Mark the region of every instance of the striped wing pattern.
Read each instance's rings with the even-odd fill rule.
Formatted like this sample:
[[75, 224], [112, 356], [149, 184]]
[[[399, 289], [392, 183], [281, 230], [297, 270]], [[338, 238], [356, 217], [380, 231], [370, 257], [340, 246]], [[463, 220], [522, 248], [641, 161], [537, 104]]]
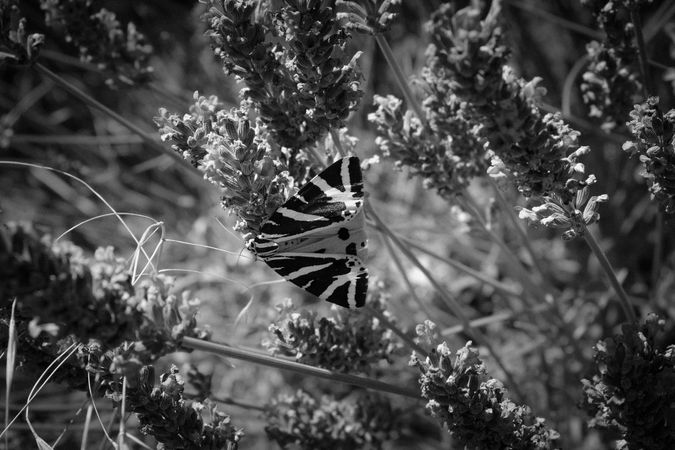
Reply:
[[368, 282], [368, 271], [359, 258], [351, 255], [331, 255], [300, 253], [282, 253], [277, 256], [268, 257], [265, 261], [269, 266], [286, 279], [316, 296], [322, 299], [346, 308], [360, 307], [365, 304]]
[[367, 238], [365, 233], [363, 207], [364, 197], [362, 176], [358, 157], [348, 157], [337, 161], [311, 180], [274, 212], [262, 225], [261, 232], [252, 243], [252, 251], [279, 274], [289, 281], [322, 299], [346, 307], [359, 307], [364, 305], [367, 291], [368, 273], [362, 260], [367, 254]]

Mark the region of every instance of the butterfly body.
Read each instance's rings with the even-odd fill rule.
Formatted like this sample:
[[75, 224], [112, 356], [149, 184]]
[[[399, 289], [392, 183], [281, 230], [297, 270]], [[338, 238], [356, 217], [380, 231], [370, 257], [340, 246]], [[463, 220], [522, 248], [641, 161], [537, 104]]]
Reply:
[[351, 157], [338, 160], [312, 179], [273, 213], [261, 226], [261, 232], [251, 243], [249, 248], [275, 271], [288, 280], [320, 298], [345, 307], [359, 307], [364, 305], [367, 291], [368, 273], [363, 261], [367, 255], [367, 239], [364, 226], [364, 197], [362, 176], [358, 158]]

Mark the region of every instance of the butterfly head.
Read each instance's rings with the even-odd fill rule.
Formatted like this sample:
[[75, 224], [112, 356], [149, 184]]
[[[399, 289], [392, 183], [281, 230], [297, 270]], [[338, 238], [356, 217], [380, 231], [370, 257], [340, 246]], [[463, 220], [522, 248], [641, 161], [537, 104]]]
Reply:
[[267, 238], [262, 235], [260, 235], [248, 240], [246, 243], [246, 248], [257, 256], [263, 258], [274, 253], [278, 250], [279, 244]]

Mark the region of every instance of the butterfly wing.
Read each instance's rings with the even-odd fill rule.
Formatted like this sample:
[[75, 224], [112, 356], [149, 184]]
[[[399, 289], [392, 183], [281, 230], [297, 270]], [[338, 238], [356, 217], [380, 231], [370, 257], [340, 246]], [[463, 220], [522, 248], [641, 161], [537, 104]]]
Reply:
[[368, 272], [361, 259], [367, 256], [367, 239], [365, 231], [363, 205], [364, 201], [363, 182], [358, 157], [348, 157], [335, 162], [311, 180], [274, 212], [261, 228], [261, 232], [255, 239], [255, 253], [275, 271], [289, 281], [322, 299], [346, 307], [359, 307], [365, 304], [368, 281]]
[[262, 224], [260, 238], [277, 242], [304, 236], [318, 229], [333, 228], [356, 217], [363, 207], [363, 183], [359, 159], [355, 157], [349, 157], [338, 160], [312, 179], [273, 213], [268, 220]]
[[368, 273], [366, 268], [358, 257], [352, 255], [307, 253], [282, 253], [265, 259], [265, 261], [270, 267], [287, 280], [291, 282], [322, 299], [346, 308], [360, 307], [365, 304], [368, 285]]

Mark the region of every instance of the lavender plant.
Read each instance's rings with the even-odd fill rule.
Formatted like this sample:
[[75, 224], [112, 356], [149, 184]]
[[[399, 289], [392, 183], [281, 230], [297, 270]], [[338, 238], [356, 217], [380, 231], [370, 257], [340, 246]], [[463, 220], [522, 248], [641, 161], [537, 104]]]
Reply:
[[[55, 381], [65, 382], [74, 389], [88, 391], [90, 378], [94, 379], [92, 395], [106, 397], [118, 403], [124, 401], [129, 411], [138, 414], [142, 433], [151, 435], [169, 448], [235, 448], [243, 433], [231, 426], [229, 416], [211, 410], [212, 423], [203, 423], [200, 413], [203, 407], [197, 404], [187, 405], [182, 397], [182, 380], [175, 368], [163, 376], [161, 386], [155, 388], [153, 364], [162, 356], [179, 351], [183, 336], [207, 338], [209, 333], [197, 327], [195, 301], [186, 296], [180, 301], [173, 295], [166, 294], [171, 280], [159, 278], [135, 288], [130, 283], [131, 275], [124, 268], [124, 262], [114, 256], [112, 249], [100, 249], [94, 259], [84, 257], [81, 249], [69, 243], [50, 244], [47, 237], [40, 239], [34, 231], [25, 225], [7, 224], [0, 232], [0, 259], [2, 266], [0, 289], [0, 310], [3, 342], [8, 342], [10, 313], [16, 325], [17, 372], [36, 376], [45, 371], [53, 360], [75, 344], [76, 350], [54, 377]], [[11, 314], [13, 298], [17, 303], [15, 314]], [[129, 386], [125, 395], [124, 384]]]
[[44, 43], [44, 35], [39, 33], [29, 33], [27, 29], [27, 20], [21, 16], [21, 12], [18, 5], [18, 1], [14, 0], [1, 0], [0, 5], [0, 66], [7, 64], [25, 65], [31, 63], [38, 57], [39, 51]]
[[[449, 96], [445, 99], [451, 103], [444, 103], [439, 92], [427, 99], [425, 111], [428, 115], [429, 128], [425, 127], [421, 122], [410, 110], [404, 112], [402, 100], [390, 95], [386, 97], [375, 96], [374, 100], [378, 110], [369, 115], [369, 120], [375, 124], [379, 135], [376, 139], [376, 144], [383, 155], [393, 160], [398, 167], [410, 167], [410, 176], [422, 176], [424, 185], [427, 189], [436, 189], [440, 196], [449, 197], [461, 193], [475, 177], [483, 175], [487, 169], [489, 162], [481, 141], [471, 134], [471, 126], [458, 115], [458, 103]], [[448, 112], [453, 110], [456, 116], [450, 118]]]
[[386, 399], [369, 395], [362, 395], [353, 400], [349, 399], [339, 400], [323, 395], [318, 401], [307, 392], [299, 391], [292, 395], [280, 396], [269, 404], [265, 412], [267, 423], [265, 430], [268, 436], [282, 448], [295, 448], [306, 449], [323, 448], [336, 450], [357, 448], [370, 449], [381, 449], [384, 443], [396, 434], [396, 414]]
[[613, 432], [622, 438], [617, 448], [632, 449], [642, 448], [649, 449], [668, 448], [675, 445], [675, 430], [672, 425], [672, 418], [675, 413], [674, 403], [675, 391], [673, 382], [675, 378], [675, 346], [671, 344], [662, 349], [657, 343], [657, 335], [665, 329], [665, 321], [654, 314], [650, 314], [640, 326], [629, 324], [622, 325], [621, 333], [598, 342], [594, 348], [595, 372], [592, 378], [582, 380], [585, 398], [583, 405], [591, 417], [590, 425], [595, 427]]
[[434, 14], [429, 27], [434, 41], [430, 66], [434, 71], [444, 73], [458, 100], [467, 102], [466, 116], [480, 125], [480, 132], [494, 154], [489, 172], [491, 176], [510, 175], [522, 196], [542, 198], [542, 203], [534, 209], [522, 208], [521, 216], [544, 226], [554, 225], [565, 229], [565, 237], [570, 239], [583, 233], [583, 227], [598, 220], [597, 204], [604, 197], [588, 195], [588, 187], [596, 182], [595, 176], [586, 174], [581, 158], [589, 149], [578, 144], [579, 132], [572, 129], [556, 114], [543, 114], [537, 105], [543, 92], [538, 86], [539, 79], [527, 81], [516, 76], [506, 62], [509, 51], [503, 42], [503, 33], [499, 23], [498, 7], [494, 6], [481, 21], [481, 11], [471, 6], [458, 11], [451, 5], [444, 5]]
[[[318, 317], [317, 313], [303, 309], [298, 312], [291, 302], [288, 301], [278, 307], [281, 318], [281, 326], [273, 323], [269, 328], [272, 338], [263, 343], [271, 353], [292, 357], [299, 362], [340, 372], [353, 373], [372, 373], [380, 361], [390, 362], [400, 348], [391, 330], [370, 314], [359, 314], [343, 309], [335, 310], [332, 317]], [[383, 298], [379, 294], [371, 295], [368, 301], [369, 306], [387, 315]]]
[[348, 57], [344, 51], [348, 32], [338, 21], [334, 1], [291, 0], [278, 11], [258, 11], [254, 1], [211, 1], [208, 15], [209, 35], [216, 55], [222, 60], [225, 73], [233, 76], [247, 84], [239, 95], [251, 101], [277, 144], [296, 151], [313, 143], [332, 128], [340, 128], [350, 111], [354, 110], [361, 95], [358, 85], [359, 73], [356, 68], [358, 53]]
[[45, 24], [61, 35], [78, 50], [80, 59], [85, 62], [95, 64], [99, 70], [108, 76], [106, 83], [113, 88], [120, 82], [127, 85], [147, 83], [151, 78], [153, 70], [149, 63], [152, 48], [134, 24], [129, 22], [124, 30], [113, 12], [103, 9], [97, 10], [91, 0], [40, 0], [40, 6], [45, 15]]
[[618, 127], [623, 127], [633, 104], [639, 102], [644, 81], [640, 81], [634, 18], [638, 9], [652, 1], [628, 0], [615, 1], [595, 0], [582, 1], [591, 10], [598, 25], [605, 35], [603, 42], [593, 41], [586, 46], [589, 62], [587, 71], [583, 75], [583, 81], [580, 86], [583, 94], [583, 99], [589, 109], [589, 116], [601, 121], [603, 130], [610, 131]]
[[[183, 399], [184, 380], [175, 366], [161, 376], [159, 385], [155, 385], [153, 366], [144, 366], [139, 373], [139, 383], [128, 391], [128, 408], [139, 416], [141, 432], [154, 436], [163, 448], [179, 448], [188, 450], [211, 449], [219, 449], [236, 450], [244, 432], [234, 427], [229, 416], [221, 412], [213, 405], [194, 402], [188, 406]], [[204, 421], [202, 412], [207, 412], [212, 420]]]
[[265, 139], [256, 132], [247, 116], [248, 108], [244, 106], [227, 110], [216, 96], [206, 98], [195, 93], [195, 102], [188, 113], [181, 117], [176, 114], [170, 114], [164, 109], [160, 111], [160, 116], [155, 118], [163, 141], [172, 143], [173, 149], [179, 152], [204, 174], [205, 178], [221, 189], [223, 207], [233, 212], [239, 219], [236, 228], [246, 232], [256, 232], [262, 223], [286, 198], [290, 180], [280, 161], [280, 153], [273, 151]]
[[675, 211], [675, 159], [673, 135], [673, 129], [675, 122], [675, 110], [671, 109], [664, 114], [660, 109], [658, 98], [653, 97], [640, 104], [636, 104], [630, 114], [631, 119], [627, 124], [634, 140], [625, 142], [622, 149], [632, 156], [638, 156], [644, 168], [643, 175], [647, 182], [652, 198], [659, 203], [662, 209], [669, 214]]
[[[589, 132], [583, 119], [546, 112], [544, 80], [532, 75], [542, 62], [521, 65], [512, 59], [512, 37], [527, 29], [540, 36], [558, 69], [579, 56], [572, 53], [555, 54], [552, 34], [527, 21], [506, 28], [516, 6], [558, 24], [577, 20], [575, 8], [556, 2], [449, 2], [430, 15], [426, 32], [411, 39], [425, 5], [387, 0], [214, 0], [185, 21], [202, 21], [213, 54], [190, 52], [200, 37], [176, 38], [180, 30], [143, 33], [90, 0], [49, 0], [22, 7], [28, 20], [21, 20], [16, 1], [0, 0], [0, 55], [16, 87], [3, 80], [0, 89], [18, 102], [2, 119], [4, 148], [10, 158], [42, 154], [34, 148], [55, 141], [85, 113], [97, 136], [66, 136], [76, 150], [62, 155], [65, 164], [83, 162], [83, 177], [116, 181], [113, 192], [131, 184], [155, 205], [167, 201], [167, 223], [185, 208], [187, 185], [178, 170], [167, 176], [162, 158], [148, 160], [133, 144], [118, 148], [113, 135], [119, 122], [157, 147], [144, 131], [81, 92], [76, 96], [92, 109], [63, 106], [64, 94], [78, 92], [66, 78], [102, 76], [126, 85], [134, 98], [153, 107], [156, 99], [134, 88], [153, 78], [177, 90], [178, 96], [162, 97], [157, 123], [160, 138], [218, 188], [223, 208], [237, 217], [235, 227], [249, 243], [269, 216], [337, 154], [354, 153], [368, 160], [366, 220], [371, 240], [370, 272], [387, 278], [387, 284], [372, 288], [367, 307], [359, 311], [294, 310], [290, 299], [275, 315], [264, 308], [279, 297], [275, 289], [236, 290], [250, 279], [270, 278], [258, 265], [195, 263], [239, 283], [225, 292], [255, 299], [235, 327], [218, 327], [231, 343], [202, 342], [210, 337], [196, 317], [196, 301], [181, 288], [198, 277], [174, 281], [161, 275], [135, 283], [112, 249], [101, 249], [91, 259], [71, 243], [54, 244], [24, 226], [11, 225], [0, 234], [0, 339], [17, 350], [15, 374], [31, 381], [68, 350], [74, 352], [51, 378], [136, 415], [142, 432], [155, 437], [159, 448], [237, 448], [244, 434], [234, 423], [246, 423], [247, 445], [265, 447], [270, 439], [283, 448], [410, 448], [401, 438], [418, 418], [417, 444], [440, 449], [448, 444], [423, 439], [439, 426], [417, 415], [421, 396], [435, 422], [449, 431], [452, 445], [470, 448], [600, 448], [600, 433], [584, 428], [575, 405], [582, 396], [593, 426], [626, 448], [672, 447], [671, 318], [660, 321], [650, 315], [641, 327], [633, 316], [655, 307], [668, 308], [672, 247], [667, 220], [644, 234], [653, 210], [648, 201], [630, 204], [640, 193], [624, 165], [627, 155], [639, 157], [652, 198], [668, 213], [673, 209], [671, 96], [659, 89], [660, 100], [642, 98], [650, 83], [644, 62], [662, 57], [658, 49], [644, 53], [640, 15], [657, 9], [663, 17], [647, 17], [650, 33], [660, 33], [673, 8], [641, 1], [586, 1], [607, 39], [587, 46], [591, 62], [581, 84], [583, 99], [605, 131], [620, 132], [634, 102], [627, 129], [634, 135], [618, 154], [605, 139], [621, 140], [619, 135], [582, 134], [569, 124]], [[549, 228], [561, 228], [564, 239], [583, 237], [599, 259], [601, 271], [573, 243], [552, 245], [547, 236], [502, 226], [484, 175], [509, 182], [528, 203], [520, 209], [521, 217]], [[649, 252], [654, 239], [653, 268], [619, 277], [601, 249], [627, 243]], [[187, 393], [175, 365], [155, 380], [164, 358], [195, 347], [239, 362], [228, 364], [200, 355], [189, 373], [197, 393]], [[66, 77], [52, 76], [34, 60], [53, 35], [74, 43], [87, 65], [46, 53]], [[11, 212], [35, 189], [29, 182], [5, 182], [0, 176], [0, 207]], [[387, 158], [442, 197], [395, 183], [371, 152]], [[462, 223], [482, 227], [480, 235], [440, 225], [453, 201], [474, 215]], [[177, 62], [154, 59], [163, 69], [153, 73], [148, 64], [155, 35], [175, 42]], [[238, 103], [226, 104], [226, 84], [193, 74], [220, 67], [239, 84]], [[240, 304], [218, 293], [207, 320], [237, 316]], [[262, 421], [244, 413], [231, 419], [213, 406], [215, 397], [251, 411], [263, 411]], [[599, 223], [600, 205], [609, 198], [593, 189], [610, 193], [621, 224]], [[211, 211], [182, 227], [210, 238]], [[65, 186], [46, 176], [38, 181], [80, 208]], [[443, 337], [430, 321], [417, 328], [419, 343], [410, 343], [410, 329], [422, 317], [443, 323]], [[606, 338], [623, 320], [609, 304], [618, 297], [624, 307], [623, 335]], [[412, 352], [411, 365], [419, 370], [419, 387], [400, 356], [406, 343]], [[361, 130], [360, 107], [374, 103], [369, 130]], [[620, 264], [644, 267], [645, 256], [624, 252]], [[267, 333], [271, 356], [247, 347]], [[179, 96], [194, 89], [219, 95], [194, 94], [185, 114]], [[92, 140], [100, 153], [78, 151], [83, 137]], [[379, 82], [384, 69], [395, 75], [398, 87]], [[108, 99], [123, 113], [131, 114], [123, 99]], [[596, 341], [596, 369], [589, 369], [591, 343]], [[510, 209], [517, 203], [505, 195], [500, 206]], [[588, 228], [591, 224], [604, 239], [596, 243]], [[102, 159], [101, 170], [87, 165], [94, 157]], [[616, 293], [602, 287], [603, 271]], [[579, 387], [580, 373], [596, 372]], [[46, 30], [49, 40], [25, 30]], [[376, 133], [374, 149], [369, 146], [370, 130]], [[159, 190], [152, 178], [168, 180]], [[32, 128], [47, 136], [26, 136]], [[319, 376], [332, 383], [312, 385]], [[391, 245], [389, 259], [379, 251]], [[10, 103], [0, 94], [0, 109]]]
[[419, 381], [422, 395], [427, 401], [426, 407], [439, 422], [446, 427], [459, 445], [465, 448], [486, 449], [508, 448], [519, 449], [556, 449], [559, 433], [547, 426], [544, 419], [535, 417], [527, 406], [519, 406], [510, 399], [507, 392], [501, 382], [489, 376], [478, 354], [469, 342], [453, 356], [452, 352], [446, 342], [441, 342], [436, 325], [430, 321], [418, 326], [416, 330], [419, 338], [430, 351], [426, 359], [414, 353], [409, 364], [417, 367], [421, 373]]

